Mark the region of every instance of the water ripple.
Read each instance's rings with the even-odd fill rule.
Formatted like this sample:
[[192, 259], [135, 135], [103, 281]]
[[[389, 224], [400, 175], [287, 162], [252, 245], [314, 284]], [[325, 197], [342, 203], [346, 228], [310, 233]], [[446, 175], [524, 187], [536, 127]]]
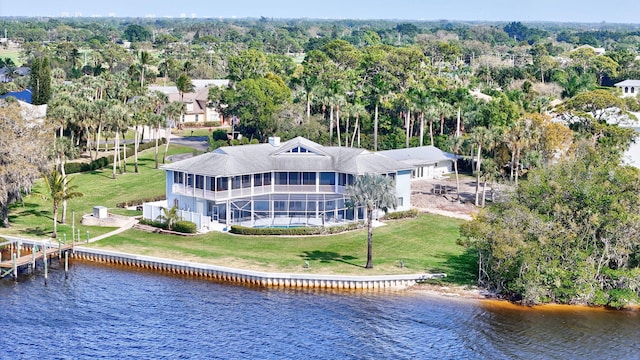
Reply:
[[543, 311], [484, 305], [478, 302], [393, 293], [354, 293], [319, 291], [256, 289], [144, 272], [73, 264], [68, 280], [60, 269], [51, 271], [47, 287], [41, 275], [21, 277], [17, 284], [10, 280], [0, 281], [0, 318], [4, 325], [0, 339], [0, 359], [23, 359], [39, 357], [59, 359], [104, 359], [121, 358], [144, 359], [250, 359], [466, 359], [633, 358], [640, 349], [636, 341], [640, 331], [637, 312], [582, 311], [578, 310]]

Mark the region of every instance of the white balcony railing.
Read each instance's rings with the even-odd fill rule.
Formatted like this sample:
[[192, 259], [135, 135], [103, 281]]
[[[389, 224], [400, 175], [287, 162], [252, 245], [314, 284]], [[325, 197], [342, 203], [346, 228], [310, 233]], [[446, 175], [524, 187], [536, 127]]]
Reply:
[[192, 186], [186, 186], [182, 184], [173, 184], [172, 189], [172, 194], [191, 196], [212, 200], [219, 200], [246, 196], [267, 194], [272, 193], [337, 193], [342, 194], [345, 190], [345, 186], [327, 185], [273, 185], [261, 186], [250, 188], [244, 188], [216, 191], [195, 188]]

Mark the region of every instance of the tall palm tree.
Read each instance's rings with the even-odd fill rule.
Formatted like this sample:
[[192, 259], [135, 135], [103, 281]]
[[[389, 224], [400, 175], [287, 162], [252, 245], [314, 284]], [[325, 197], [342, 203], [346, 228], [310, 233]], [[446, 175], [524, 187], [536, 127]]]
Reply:
[[[78, 154], [78, 150], [67, 137], [60, 137], [55, 140], [54, 148], [56, 161], [56, 169], [60, 172], [62, 176], [66, 178], [65, 166], [67, 159], [73, 159], [77, 158]], [[62, 203], [63, 210], [62, 212], [61, 223], [64, 224], [66, 223], [67, 200], [65, 198]]]
[[117, 103], [113, 104], [109, 110], [108, 117], [110, 121], [111, 127], [114, 133], [115, 137], [113, 170], [112, 174], [112, 178], [116, 180], [116, 168], [120, 161], [120, 132], [122, 128], [128, 126], [129, 118], [129, 112], [125, 105], [115, 102]]
[[490, 130], [485, 127], [481, 126], [474, 128], [471, 134], [471, 139], [472, 143], [476, 145], [477, 149], [476, 172], [477, 182], [476, 180], [475, 201], [475, 205], [478, 206], [480, 205], [479, 191], [480, 191], [481, 164], [481, 156], [483, 147], [488, 146], [492, 139], [492, 135]]
[[395, 209], [397, 203], [395, 185], [395, 181], [390, 177], [377, 174], [364, 174], [356, 179], [354, 185], [349, 185], [345, 190], [345, 195], [351, 202], [354, 206], [365, 207], [367, 215], [367, 226], [368, 230], [367, 241], [367, 262], [365, 268], [373, 268], [372, 257], [372, 242], [373, 220], [373, 214], [376, 209], [381, 209], [386, 211], [388, 209]]
[[96, 138], [95, 155], [93, 158], [94, 160], [98, 158], [98, 154], [100, 145], [100, 139], [104, 121], [106, 120], [106, 115], [110, 105], [108, 101], [103, 99], [99, 99], [92, 102], [92, 107], [94, 112], [93, 115], [94, 120], [97, 131], [96, 132]]
[[56, 170], [55, 170], [43, 177], [49, 195], [53, 203], [53, 232], [52, 237], [57, 238], [57, 225], [58, 209], [61, 202], [74, 198], [83, 196], [82, 193], [75, 191], [78, 187], [74, 185], [69, 185], [72, 179], [68, 179]]
[[165, 120], [163, 116], [159, 114], [151, 113], [147, 118], [147, 122], [150, 128], [153, 128], [155, 131], [155, 169], [159, 169], [158, 160], [158, 146], [159, 130]]
[[165, 150], [163, 154], [162, 163], [165, 164], [166, 160], [166, 156], [170, 142], [172, 125], [178, 122], [182, 115], [186, 110], [186, 103], [179, 101], [174, 101], [165, 106], [162, 112], [166, 119], [165, 122], [166, 126], [165, 135], [166, 139], [165, 146]]
[[460, 185], [459, 180], [458, 161], [458, 155], [464, 143], [464, 138], [460, 136], [451, 136], [448, 140], [447, 144], [450, 151], [454, 154], [455, 158], [453, 162], [454, 166], [454, 170], [456, 179], [456, 184], [457, 202], [460, 203]]
[[141, 71], [141, 75], [140, 80], [141, 88], [144, 88], [145, 70], [147, 65], [149, 65], [151, 61], [151, 55], [146, 51], [140, 51], [138, 54], [138, 59], [140, 63]]

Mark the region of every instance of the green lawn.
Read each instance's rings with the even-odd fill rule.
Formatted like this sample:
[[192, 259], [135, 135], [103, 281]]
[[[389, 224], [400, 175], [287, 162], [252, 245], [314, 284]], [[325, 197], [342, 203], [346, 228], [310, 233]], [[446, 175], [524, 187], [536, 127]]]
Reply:
[[[141, 212], [134, 212], [116, 208], [117, 204], [122, 202], [148, 198], [164, 195], [165, 191], [165, 174], [163, 170], [154, 168], [154, 149], [152, 148], [139, 154], [139, 174], [134, 173], [133, 158], [128, 158], [127, 174], [117, 174], [116, 179], [112, 179], [112, 167], [86, 173], [69, 175], [73, 185], [78, 185], [77, 191], [84, 193], [83, 197], [73, 199], [68, 202], [68, 219], [67, 224], [58, 224], [58, 231], [61, 235], [65, 233], [71, 239], [72, 211], [76, 213], [76, 230], [82, 214], [91, 214], [94, 206], [106, 206], [110, 212], [126, 215], [139, 215]], [[9, 212], [9, 220], [11, 227], [8, 229], [0, 228], [0, 234], [21, 235], [27, 235], [31, 237], [42, 238], [50, 236], [53, 230], [52, 209], [51, 202], [43, 198], [46, 194], [42, 179], [35, 183], [32, 194], [24, 197], [24, 202], [12, 205]], [[100, 227], [95, 228], [80, 226], [82, 238], [86, 238], [86, 231], [90, 231], [90, 237], [111, 231], [113, 229]], [[175, 146], [171, 145], [168, 154], [191, 152], [191, 148]], [[164, 151], [164, 145], [160, 146], [159, 162]]]
[[0, 48], [0, 58], [11, 58], [13, 62], [14, 62], [16, 66], [20, 66], [23, 64], [22, 63], [19, 58], [20, 58], [20, 51], [16, 49], [8, 49]]
[[[476, 268], [475, 259], [456, 243], [462, 221], [434, 215], [423, 214], [416, 219], [389, 221], [387, 225], [374, 229], [373, 251], [374, 269], [363, 269], [366, 262], [366, 229], [338, 235], [313, 237], [254, 237], [217, 233], [212, 233], [188, 237], [152, 234], [136, 230], [132, 230], [88, 245], [95, 247], [139, 254], [200, 262], [233, 267], [275, 272], [307, 272], [325, 274], [345, 274], [358, 275], [445, 272], [448, 276], [444, 281], [456, 284], [473, 284]], [[117, 203], [164, 195], [165, 189], [165, 172], [154, 168], [154, 148], [139, 154], [140, 174], [133, 173], [133, 161], [130, 157], [127, 174], [118, 174], [115, 180], [111, 178], [112, 168], [86, 173], [69, 175], [84, 197], [73, 199], [69, 202], [68, 223], [57, 226], [60, 237], [67, 233], [67, 239], [71, 239], [71, 212], [76, 211], [76, 229], [80, 229], [81, 239], [86, 239], [86, 231], [91, 237], [114, 230], [110, 228], [80, 226], [79, 221], [82, 214], [91, 214], [94, 205], [107, 206], [109, 212], [132, 216], [141, 213], [115, 207]], [[42, 181], [37, 181], [32, 194], [25, 197], [23, 203], [12, 205], [9, 214], [11, 229], [0, 229], [0, 235], [5, 234], [21, 235], [38, 238], [47, 238], [53, 229], [51, 203], [43, 199], [44, 190]], [[171, 144], [169, 154], [191, 152], [192, 148], [178, 147]], [[304, 268], [305, 261], [309, 262], [311, 268]], [[165, 147], [161, 147], [160, 158]], [[404, 268], [399, 267], [402, 260]]]
[[[282, 272], [361, 275], [442, 272], [448, 273], [447, 282], [466, 285], [474, 283], [475, 261], [473, 256], [468, 255], [463, 247], [456, 244], [458, 238], [461, 221], [435, 215], [424, 214], [415, 219], [389, 221], [388, 225], [374, 229], [373, 250], [374, 269], [363, 269], [366, 262], [367, 229], [338, 235], [311, 237], [258, 237], [213, 233], [189, 237], [161, 235], [132, 230], [89, 245], [93, 247], [135, 253], [152, 256], [179, 259], [232, 267], [274, 272]], [[305, 269], [305, 261], [309, 262], [311, 268]], [[405, 268], [399, 267], [402, 259]]]

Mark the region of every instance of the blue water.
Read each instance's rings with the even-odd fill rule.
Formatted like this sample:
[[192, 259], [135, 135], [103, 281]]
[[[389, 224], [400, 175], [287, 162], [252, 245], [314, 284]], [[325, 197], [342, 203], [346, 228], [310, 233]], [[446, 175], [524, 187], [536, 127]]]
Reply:
[[507, 308], [477, 301], [427, 296], [419, 293], [401, 292], [371, 293], [260, 289], [216, 283], [212, 281], [162, 275], [150, 272], [77, 264], [72, 265], [68, 280], [60, 269], [52, 269], [46, 287], [41, 274], [20, 277], [18, 284], [10, 280], [0, 280], [0, 359], [121, 359], [388, 359], [636, 359], [639, 353], [640, 315], [638, 311], [543, 311]]

